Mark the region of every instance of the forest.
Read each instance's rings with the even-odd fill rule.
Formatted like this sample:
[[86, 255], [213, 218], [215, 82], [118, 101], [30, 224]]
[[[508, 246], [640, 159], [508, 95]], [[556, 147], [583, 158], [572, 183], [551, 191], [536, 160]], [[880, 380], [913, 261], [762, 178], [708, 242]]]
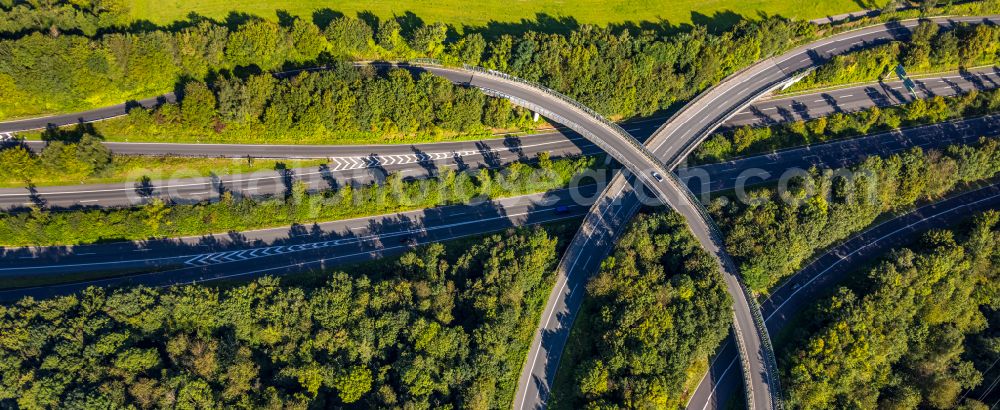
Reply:
[[895, 76], [895, 66], [902, 64], [908, 73], [922, 73], [969, 68], [1000, 63], [1000, 27], [984, 24], [962, 24], [953, 29], [943, 29], [937, 24], [923, 22], [913, 30], [912, 38], [892, 42], [876, 47], [836, 56], [787, 90], [794, 91], [833, 85], [882, 80]]
[[793, 178], [783, 192], [767, 187], [748, 190], [745, 202], [729, 196], [717, 197], [710, 206], [710, 211], [726, 235], [726, 248], [738, 263], [747, 286], [756, 291], [763, 292], [800, 268], [815, 252], [863, 230], [884, 213], [904, 209], [920, 201], [936, 199], [967, 184], [991, 178], [1000, 173], [1000, 140], [984, 138], [976, 145], [953, 145], [942, 151], [914, 148], [885, 158], [874, 156], [847, 170], [811, 169], [807, 175]]
[[853, 112], [839, 112], [826, 116], [761, 127], [745, 126], [716, 133], [709, 137], [692, 154], [692, 163], [713, 163], [750, 155], [792, 147], [821, 143], [833, 140], [859, 136], [913, 126], [939, 123], [950, 120], [1000, 112], [1000, 90], [972, 91], [968, 93], [950, 97], [936, 96], [925, 99], [918, 99], [902, 105], [881, 108], [875, 107]]
[[76, 178], [80, 179], [99, 174], [111, 165], [113, 157], [111, 151], [101, 143], [100, 139], [91, 134], [84, 134], [76, 141], [52, 141], [37, 155], [22, 145], [15, 145], [7, 147], [0, 146], [0, 175], [0, 181], [22, 183], [22, 186], [31, 185], [33, 179], [41, 176], [55, 174], [70, 178]]
[[[148, 199], [144, 205], [122, 208], [49, 209], [36, 204], [25, 211], [0, 212], [0, 244], [14, 246], [72, 245], [117, 240], [139, 240], [151, 238], [196, 235], [291, 225], [297, 225], [375, 215], [453, 204], [464, 204], [476, 199], [493, 199], [539, 192], [566, 187], [575, 175], [598, 164], [596, 157], [581, 157], [550, 159], [547, 153], [542, 153], [533, 161], [515, 162], [499, 170], [482, 169], [459, 171], [446, 167], [439, 168], [433, 178], [410, 180], [395, 173], [387, 175], [382, 182], [362, 186], [346, 185], [311, 191], [304, 181], [295, 180], [294, 173], [286, 173], [286, 194], [267, 197], [244, 196], [221, 187], [218, 201], [206, 201], [194, 204], [174, 203], [157, 197]], [[137, 184], [137, 195], [153, 188], [141, 182]]]
[[679, 213], [668, 211], [642, 214], [631, 221], [609, 257], [603, 262], [599, 272], [587, 285], [587, 296], [572, 332], [567, 350], [563, 356], [552, 398], [553, 409], [604, 408], [677, 408], [684, 405], [684, 389], [691, 386], [706, 368], [705, 362], [727, 335], [731, 320], [731, 302], [716, 261], [696, 242]]
[[129, 8], [127, 0], [52, 0], [44, 1], [0, 0], [0, 37], [22, 34], [37, 31], [45, 32], [54, 36], [64, 33], [72, 33], [93, 36], [100, 30], [125, 25], [129, 19]]
[[98, 30], [97, 35], [62, 33], [36, 27], [22, 30], [0, 41], [0, 93], [11, 98], [0, 99], [0, 119], [86, 109], [149, 97], [173, 90], [190, 79], [213, 84], [212, 79], [228, 73], [245, 80], [251, 74], [322, 65], [338, 60], [404, 60], [423, 57], [438, 58], [450, 64], [466, 63], [504, 71], [558, 90], [611, 117], [620, 118], [649, 115], [688, 98], [736, 70], [814, 35], [815, 27], [809, 23], [774, 17], [742, 21], [731, 29], [717, 33], [699, 25], [684, 30], [652, 24], [645, 28], [583, 26], [561, 34], [529, 30], [514, 34], [492, 35], [474, 31], [459, 36], [440, 23], [404, 27], [397, 19], [358, 18], [343, 16], [318, 24], [297, 17], [278, 22], [249, 18], [244, 21], [217, 22], [200, 18], [164, 27]]
[[986, 390], [973, 390], [978, 386], [985, 388], [996, 380], [997, 372], [988, 373], [1000, 354], [996, 332], [996, 313], [1000, 305], [1000, 277], [1000, 213], [991, 211], [974, 217], [970, 227], [959, 230], [934, 230], [924, 235], [911, 248], [892, 251], [877, 265], [857, 273], [851, 283], [836, 290], [831, 297], [820, 300], [804, 314], [807, 319], [793, 334], [794, 343], [790, 344], [782, 360], [790, 407], [806, 409], [853, 408], [909, 409], [916, 408], [947, 408], [988, 409], [978, 400]]
[[333, 408], [337, 407], [434, 409], [443, 408], [508, 408], [539, 313], [551, 286], [558, 248], [556, 239], [537, 226], [485, 237], [461, 250], [447, 252], [441, 244], [433, 244], [405, 254], [397, 261], [371, 272], [328, 272], [320, 286], [291, 286], [269, 277], [232, 287], [193, 285], [165, 288], [89, 289], [77, 295], [41, 300], [26, 299], [0, 309], [0, 406], [27, 408]]
[[289, 78], [276, 79], [270, 74], [253, 75], [247, 78], [220, 76], [211, 86], [199, 81], [186, 82], [178, 103], [168, 103], [151, 110], [139, 108], [131, 110], [127, 117], [96, 125], [96, 129], [107, 140], [125, 141], [244, 143], [312, 143], [317, 144], [362, 143], [369, 144], [414, 142], [417, 135], [420, 141], [460, 138], [490, 138], [494, 129], [529, 129], [536, 126], [529, 112], [511, 105], [507, 99], [488, 98], [479, 90], [458, 86], [441, 77], [426, 73], [419, 73], [400, 68], [390, 68], [334, 62], [328, 70], [301, 73]]

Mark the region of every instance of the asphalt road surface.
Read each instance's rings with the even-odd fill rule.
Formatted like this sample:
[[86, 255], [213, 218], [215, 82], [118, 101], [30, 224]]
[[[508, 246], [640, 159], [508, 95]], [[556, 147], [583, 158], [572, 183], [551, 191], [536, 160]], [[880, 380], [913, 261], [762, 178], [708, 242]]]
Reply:
[[[313, 189], [348, 183], [368, 183], [383, 178], [386, 172], [397, 172], [406, 177], [419, 177], [432, 174], [438, 166], [447, 166], [458, 169], [499, 166], [514, 160], [534, 157], [538, 152], [547, 151], [556, 156], [600, 153], [599, 149], [578, 134], [566, 129], [536, 135], [465, 142], [451, 142], [403, 145], [369, 145], [347, 146], [224, 144], [120, 143], [104, 143], [118, 154], [196, 156], [246, 158], [326, 158], [331, 162], [325, 169], [292, 169], [291, 174], [308, 181]], [[852, 111], [875, 106], [888, 106], [910, 101], [911, 97], [901, 91], [901, 82], [891, 82], [761, 101], [726, 121], [724, 126], [771, 123], [812, 118], [838, 111]], [[189, 179], [182, 175], [153, 175], [155, 190], [143, 194], [163, 195], [181, 201], [210, 199], [218, 195], [218, 185], [242, 187], [245, 193], [274, 194], [286, 189], [272, 171], [251, 174]], [[38, 188], [36, 198], [45, 198], [50, 206], [65, 207], [76, 205], [105, 206], [134, 204], [146, 200], [133, 183], [123, 184], [95, 184], [82, 186]], [[917, 88], [922, 96], [949, 95], [980, 89], [991, 89], [997, 86], [998, 75], [995, 67], [916, 80]], [[32, 201], [31, 194], [23, 189], [0, 189], [0, 209], [24, 206]], [[648, 119], [624, 124], [626, 131], [644, 141], [656, 130], [661, 119]], [[29, 147], [39, 151], [46, 143], [41, 141], [26, 141]]]
[[[237, 262], [253, 261], [250, 271], [265, 270], [279, 274], [290, 259], [304, 263], [312, 259], [326, 259], [324, 266], [360, 260], [406, 249], [410, 244], [399, 244], [400, 239], [423, 243], [481, 234], [521, 225], [582, 216], [596, 196], [598, 186], [588, 179], [572, 189], [466, 205], [450, 206], [306, 226], [288, 227], [182, 238], [133, 242], [120, 242], [70, 247], [6, 248], [0, 254], [0, 276], [12, 279], [103, 272], [107, 274], [185, 268], [184, 275], [164, 276], [160, 274], [139, 275], [140, 282], [130, 282], [134, 277], [58, 287], [6, 292], [7, 300], [26, 295], [42, 296], [74, 290], [90, 284], [137, 283], [159, 285], [239, 275], [248, 267]], [[680, 174], [696, 193], [736, 189], [741, 185], [775, 181], [790, 170], [801, 170], [813, 167], [840, 167], [858, 162], [868, 155], [886, 155], [916, 146], [928, 149], [977, 140], [984, 131], [999, 132], [1000, 119], [991, 116], [958, 122], [928, 126], [793, 149], [681, 170]], [[602, 257], [587, 254], [584, 263], [599, 263]]]
[[[851, 112], [876, 106], [885, 107], [907, 103], [914, 100], [900, 81], [885, 82], [850, 86], [822, 91], [810, 91], [793, 95], [776, 95], [769, 99], [757, 101], [745, 109], [725, 121], [724, 127], [748, 125], [768, 125], [799, 120], [807, 120], [840, 112]], [[921, 78], [914, 78], [916, 97], [921, 98], [942, 97], [968, 93], [974, 90], [990, 90], [1000, 87], [1000, 68], [989, 67], [960, 72], [932, 75]]]
[[[421, 66], [403, 65], [406, 69], [430, 72], [456, 83], [478, 88], [492, 95], [509, 99], [516, 104], [523, 106], [554, 120], [578, 133], [637, 175], [639, 180], [663, 202], [669, 202], [668, 196], [679, 197], [669, 178], [664, 180], [662, 165], [632, 136], [614, 124], [564, 97], [535, 85], [523, 82], [492, 71], [476, 71], [436, 66]], [[139, 186], [131, 190], [119, 191], [133, 202], [137, 191], [143, 196], [150, 196], [152, 189], [148, 186]], [[22, 201], [21, 205], [39, 201], [37, 192], [31, 192], [29, 201]], [[211, 196], [213, 188], [201, 192], [203, 200]], [[383, 161], [373, 158], [374, 165], [388, 164], [390, 157]], [[49, 195], [61, 195], [63, 191], [49, 191]], [[10, 194], [7, 198], [18, 199], [17, 194]], [[95, 197], [84, 201], [99, 202]], [[417, 158], [421, 159], [420, 153], [414, 152]], [[103, 111], [100, 115], [105, 116], [110, 114]], [[470, 151], [470, 155], [475, 155], [476, 151]]]
[[[823, 298], [828, 297], [831, 291], [860, 267], [880, 258], [889, 250], [907, 245], [919, 237], [921, 233], [933, 228], [952, 226], [977, 213], [993, 209], [1000, 209], [1000, 185], [994, 184], [960, 194], [894, 218], [866, 230], [823, 254], [813, 262], [785, 281], [761, 306], [768, 329], [772, 334], [780, 334], [793, 318]], [[738, 374], [734, 345], [730, 337], [723, 345], [712, 360], [710, 369], [692, 396], [688, 405], [689, 409], [727, 408], [739, 391], [741, 381]]]
[[4, 122], [0, 123], [0, 133], [6, 133], [20, 131], [44, 129], [53, 126], [61, 126], [98, 121], [117, 117], [125, 115], [128, 110], [139, 107], [151, 108], [166, 102], [176, 102], [176, 97], [172, 93], [161, 96], [153, 97], [137, 101], [132, 101], [121, 104], [75, 113], [34, 118]]
[[243, 194], [256, 196], [283, 193], [287, 191], [292, 180], [303, 181], [312, 189], [326, 189], [352, 184], [364, 184], [383, 180], [388, 173], [398, 173], [405, 178], [421, 178], [436, 174], [440, 166], [463, 170], [485, 167], [494, 168], [514, 161], [533, 158], [540, 152], [549, 152], [553, 158], [582, 154], [590, 155], [604, 152], [579, 136], [565, 136], [553, 133], [525, 140], [512, 138], [465, 142], [406, 145], [391, 145], [376, 147], [338, 147], [334, 150], [320, 146], [305, 147], [321, 152], [340, 155], [325, 157], [330, 159], [329, 164], [321, 167], [266, 171], [213, 177], [190, 178], [182, 173], [175, 175], [151, 175], [148, 185], [134, 182], [69, 186], [39, 187], [32, 193], [22, 188], [0, 189], [0, 208], [18, 208], [42, 199], [49, 207], [133, 205], [141, 203], [154, 196], [171, 199], [179, 203], [194, 202], [218, 198], [221, 188]]
[[[575, 191], [565, 190], [462, 205], [449, 206], [334, 222], [233, 233], [133, 242], [120, 242], [68, 247], [5, 248], [1, 257], [0, 278], [30, 286], [21, 289], [0, 291], [0, 301], [9, 302], [28, 296], [39, 298], [71, 293], [89, 286], [135, 285], [158, 286], [231, 278], [247, 279], [266, 274], [275, 275], [312, 269], [321, 269], [399, 253], [419, 244], [441, 241], [504, 230], [509, 227], [549, 222], [578, 217], [586, 210], [586, 205], [576, 206], [574, 195], [594, 196], [597, 187], [589, 184]], [[103, 278], [53, 286], [43, 286], [39, 281], [59, 282], [69, 275], [79, 275], [91, 273]]]
[[[758, 101], [725, 121], [723, 127], [750, 125], [766, 125], [815, 118], [838, 112], [851, 112], [875, 106], [884, 107], [906, 103], [914, 100], [899, 80], [881, 83], [866, 84], [821, 91], [810, 91], [793, 95], [776, 95], [768, 99]], [[249, 156], [259, 158], [319, 158], [396, 153], [407, 145], [359, 145], [355, 146], [319, 145], [218, 144], [128, 142], [108, 142], [104, 144], [117, 154], [195, 156], [244, 158]], [[950, 96], [977, 90], [986, 90], [1000, 87], [1000, 69], [989, 67], [960, 72], [931, 75], [914, 80], [918, 97]], [[151, 107], [161, 101], [174, 101], [171, 94], [134, 103], [118, 105], [80, 113], [46, 117], [22, 121], [0, 122], [0, 135], [54, 125], [62, 126], [123, 116], [128, 109], [137, 106]], [[645, 140], [663, 120], [658, 117], [621, 124], [627, 131], [641, 140]], [[535, 136], [521, 137], [525, 144], [530, 144], [534, 138], [546, 139], [562, 135], [566, 138], [579, 137], [579, 134], [554, 132]], [[424, 149], [430, 149], [433, 144], [436, 150], [447, 151], [450, 142], [431, 144], [417, 144]], [[29, 147], [37, 151], [44, 147], [44, 141], [26, 141]]]
[[[647, 142], [647, 148], [670, 165], [676, 165], [709, 133], [760, 96], [786, 81], [795, 73], [826, 60], [831, 55], [844, 50], [869, 45], [895, 37], [905, 38], [907, 22], [842, 34], [810, 45], [789, 53], [782, 57], [768, 60], [738, 74], [704, 94], [679, 113]], [[724, 259], [725, 253], [710, 230], [709, 223], [669, 179], [653, 178], [649, 171], [659, 169], [658, 161], [594, 117], [559, 99], [522, 84], [487, 75], [471, 75], [465, 82], [524, 103], [529, 102], [553, 119], [566, 124], [578, 131], [635, 172], [629, 179], [637, 179], [685, 216], [695, 234], [707, 249]], [[585, 242], [574, 241], [574, 246], [582, 245], [590, 256], [604, 256], [622, 224], [629, 219], [638, 207], [638, 191], [630, 189], [631, 181], [620, 175], [609, 187], [605, 196], [599, 199], [593, 209], [596, 215], [588, 214], [581, 232]], [[558, 354], [555, 350], [547, 349], [557, 360], [540, 363], [542, 378], [533, 373], [540, 352], [533, 347], [534, 360], [529, 354], [532, 369], [521, 382], [524, 389], [536, 386], [533, 403], [541, 405], [551, 376], [545, 370], [557, 363]], [[754, 401], [759, 408], [770, 402], [771, 385], [767, 375], [768, 369], [751, 368]], [[727, 283], [737, 302], [737, 329], [753, 332], [746, 324], [752, 321], [744, 311], [735, 280], [735, 272], [728, 272]], [[764, 340], [766, 335], [749, 334], [747, 348], [751, 355], [750, 365], [765, 361], [766, 352], [756, 340]], [[428, 67], [428, 70], [462, 83], [467, 72]], [[563, 261], [572, 260], [569, 273], [578, 266], [593, 268], [590, 258], [581, 265], [576, 264], [581, 253], [570, 250]], [[538, 340], [564, 341], [569, 322], [563, 321], [566, 328], [553, 332], [557, 337], [545, 337], [545, 328], [540, 332]], [[532, 394], [519, 388], [517, 405], [524, 406]], [[568, 299], [561, 293], [566, 289], [558, 286], [554, 293], [557, 305]], [[561, 320], [561, 316], [547, 306], [545, 318]], [[587, 243], [593, 240], [604, 252], [597, 252]], [[982, 18], [951, 19], [974, 22]], [[569, 289], [571, 294], [576, 290], [575, 286]]]
[[[728, 78], [689, 103], [669, 120], [646, 142], [646, 146], [669, 167], [675, 167], [708, 135], [736, 114], [748, 108], [751, 103], [793, 79], [797, 75], [828, 60], [833, 55], [907, 37], [917, 21], [891, 23], [843, 33], [795, 49], [780, 56], [765, 60]], [[542, 315], [542, 320], [530, 348], [525, 368], [521, 375], [514, 403], [515, 409], [543, 408], [573, 321], [582, 300], [583, 289], [579, 286], [596, 271], [600, 261], [609, 251], [621, 229], [639, 208], [637, 191], [629, 188], [632, 182], [624, 173], [614, 178], [588, 214], [557, 269], [557, 280]], [[776, 381], [768, 375], [775, 371], [767, 341], [766, 330], [753, 324], [753, 309], [738, 283], [737, 272], [725, 267], [730, 266], [725, 253], [711, 231], [710, 222], [702, 219], [694, 206], [684, 206], [676, 208], [687, 220], [692, 231], [706, 249], [715, 253], [722, 263], [728, 291], [734, 297], [736, 318], [733, 328], [744, 336], [750, 387], [748, 392], [749, 406], [757, 408], [772, 408]], [[997, 22], [997, 18], [970, 17], [935, 19], [939, 24]]]

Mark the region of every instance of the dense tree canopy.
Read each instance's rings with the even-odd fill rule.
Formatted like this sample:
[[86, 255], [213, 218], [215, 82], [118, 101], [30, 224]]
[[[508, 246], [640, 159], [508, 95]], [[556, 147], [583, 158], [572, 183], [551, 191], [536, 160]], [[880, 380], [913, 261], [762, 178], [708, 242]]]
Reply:
[[745, 126], [720, 132], [712, 135], [691, 155], [694, 163], [713, 163], [737, 157], [789, 147], [805, 145], [895, 129], [899, 127], [938, 123], [953, 119], [1000, 112], [1000, 90], [973, 91], [966, 94], [949, 97], [937, 96], [925, 99], [919, 99], [902, 105], [882, 108], [874, 107], [854, 112], [840, 112], [806, 121], [793, 121], [783, 124], [761, 127]]
[[559, 378], [571, 378], [572, 391], [555, 391], [555, 408], [675, 408], [683, 405], [683, 389], [688, 381], [690, 369], [705, 361], [726, 335], [731, 321], [731, 303], [716, 262], [701, 248], [678, 213], [640, 214], [632, 222], [617, 244], [613, 253], [603, 264], [599, 273], [587, 286], [587, 300], [573, 331], [573, 341], [565, 359], [573, 366], [561, 366]]
[[0, 37], [7, 34], [17, 34], [34, 31], [45, 31], [52, 35], [58, 35], [62, 32], [72, 32], [92, 36], [96, 34], [98, 30], [126, 23], [128, 18], [128, 8], [126, 0], [50, 0], [42, 1], [0, 0]]
[[829, 62], [825, 64], [793, 86], [790, 90], [806, 89], [821, 86], [850, 83], [895, 77], [894, 68], [901, 63], [908, 72], [928, 72], [997, 64], [1000, 60], [1000, 27], [986, 24], [960, 24], [957, 28], [944, 30], [937, 24], [923, 21], [914, 31], [911, 39], [895, 41], [877, 47], [836, 56]]
[[103, 145], [99, 139], [90, 134], [84, 134], [76, 141], [50, 141], [37, 156], [21, 144], [0, 149], [0, 179], [8, 181], [18, 180], [26, 185], [30, 183], [35, 175], [52, 174], [60, 174], [72, 178], [80, 179], [100, 173], [111, 164], [112, 158], [111, 152]]
[[321, 64], [336, 59], [396, 60], [423, 57], [439, 58], [451, 63], [480, 64], [543, 83], [573, 97], [607, 115], [627, 117], [650, 114], [686, 98], [737, 69], [789, 47], [795, 40], [812, 35], [815, 27], [805, 22], [794, 22], [775, 17], [743, 21], [729, 31], [713, 35], [701, 26], [679, 32], [663, 26], [654, 30], [585, 26], [562, 35], [531, 31], [488, 39], [474, 30], [462, 36], [448, 38], [449, 29], [441, 24], [420, 25], [404, 33], [396, 19], [384, 19], [375, 28], [364, 20], [344, 16], [321, 28], [302, 18], [280, 23], [255, 19], [229, 26], [205, 20], [185, 22], [170, 30], [116, 31], [94, 36], [66, 34], [57, 37], [37, 31], [10, 40], [0, 40], [0, 92], [22, 98], [0, 100], [0, 118], [94, 107], [169, 91], [182, 77], [206, 81], [212, 72], [270, 70]]
[[138, 135], [141, 139], [171, 141], [192, 139], [228, 142], [368, 143], [403, 142], [415, 137], [438, 139], [472, 135], [485, 137], [491, 135], [490, 127], [505, 128], [511, 127], [530, 128], [535, 124], [526, 110], [496, 110], [497, 104], [478, 90], [458, 86], [439, 76], [397, 68], [355, 67], [348, 64], [335, 64], [334, 68], [317, 72], [304, 72], [286, 79], [276, 79], [267, 73], [243, 78], [222, 76], [210, 87], [199, 81], [188, 82], [178, 104], [166, 104], [152, 110], [134, 109], [126, 119], [98, 125], [101, 133], [110, 139], [119, 140]]
[[[940, 230], [927, 233], [915, 250], [903, 249], [892, 253], [850, 288], [843, 287], [831, 298], [821, 302], [809, 313], [806, 327], [796, 332], [799, 336], [783, 361], [791, 406], [804, 409], [849, 408], [951, 408], [961, 404], [962, 392], [983, 382], [981, 371], [988, 370], [989, 362], [976, 363], [965, 347], [975, 346], [987, 324], [984, 311], [998, 309], [998, 273], [1000, 269], [1000, 213], [989, 212], [977, 216], [970, 231], [960, 235]], [[998, 352], [995, 345], [977, 355]]]
[[[50, 210], [43, 207], [34, 207], [29, 211], [0, 211], [0, 244], [26, 246], [92, 243], [104, 240], [138, 240], [156, 237], [172, 237], [244, 230], [297, 224], [302, 225], [318, 222], [384, 214], [443, 205], [468, 203], [475, 199], [489, 199], [540, 192], [565, 187], [577, 174], [597, 164], [594, 157], [550, 159], [547, 154], [542, 154], [535, 163], [516, 162], [500, 170], [483, 169], [459, 171], [449, 168], [438, 169], [433, 178], [406, 181], [400, 174], [390, 174], [380, 183], [362, 186], [347, 185], [310, 192], [303, 181], [296, 181], [293, 174], [288, 174], [288, 186], [285, 194], [272, 197], [244, 197], [220, 187], [221, 193], [218, 201], [193, 204], [171, 204], [154, 197], [147, 205], [124, 208]], [[152, 185], [148, 181], [136, 183], [136, 196], [147, 195]], [[8, 155], [20, 162], [20, 150], [0, 150], [0, 160]], [[68, 148], [59, 148], [57, 160], [62, 160]], [[73, 157], [65, 161], [86, 166], [84, 162]], [[19, 168], [1, 172], [22, 172]]]
[[551, 282], [557, 241], [538, 227], [482, 238], [452, 255], [437, 243], [404, 255], [395, 263], [368, 274], [330, 272], [324, 285], [316, 287], [287, 286], [270, 277], [228, 289], [196, 285], [161, 289], [135, 288], [110, 291], [92, 287], [79, 295], [21, 302], [0, 309], [0, 406], [27, 408], [326, 408], [350, 405], [367, 408], [509, 408], [520, 369]]
[[798, 269], [814, 252], [865, 228], [883, 213], [912, 205], [919, 200], [939, 197], [959, 185], [994, 177], [1000, 170], [1000, 140], [984, 139], [976, 146], [960, 145], [952, 146], [943, 152], [935, 151], [924, 152], [918, 148], [884, 158], [870, 157], [846, 173], [813, 169], [808, 176], [794, 178], [780, 195], [770, 188], [749, 190], [747, 203], [727, 197], [718, 199], [711, 205], [717, 221], [726, 233], [727, 249], [737, 260], [748, 286], [758, 291], [763, 291]]

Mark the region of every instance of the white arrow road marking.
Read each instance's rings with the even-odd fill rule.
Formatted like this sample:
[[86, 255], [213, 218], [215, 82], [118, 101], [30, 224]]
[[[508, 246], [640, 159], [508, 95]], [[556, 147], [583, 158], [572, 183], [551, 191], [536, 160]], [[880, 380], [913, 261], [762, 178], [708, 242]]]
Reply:
[[[310, 243], [299, 244], [287, 246], [272, 246], [270, 247], [208, 253], [196, 255], [185, 261], [186, 265], [194, 267], [208, 266], [268, 257], [278, 255], [319, 249], [336, 246], [353, 241], [360, 242], [369, 238], [362, 237], [358, 238], [349, 238]], [[403, 235], [411, 233], [412, 231], [401, 232], [386, 235], [391, 236]]]
[[[383, 165], [403, 165], [417, 163], [452, 159], [452, 158], [472, 156], [486, 154], [478, 150], [463, 150], [461, 151], [405, 154], [382, 155], [377, 157], [367, 156], [330, 157], [330, 161], [333, 165], [331, 169], [332, 172], [344, 171], [362, 169]], [[550, 144], [553, 142], [547, 142], [521, 147], [524, 148]], [[489, 153], [500, 153], [500, 150], [490, 149]]]

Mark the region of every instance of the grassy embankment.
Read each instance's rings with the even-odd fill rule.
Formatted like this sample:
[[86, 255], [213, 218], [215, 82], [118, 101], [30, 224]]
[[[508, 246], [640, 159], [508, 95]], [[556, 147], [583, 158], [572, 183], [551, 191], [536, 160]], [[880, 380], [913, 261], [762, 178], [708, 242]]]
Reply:
[[834, 0], [819, 2], [804, 0], [757, 0], [745, 1], [723, 0], [680, 0], [666, 1], [582, 0], [570, 2], [558, 0], [545, 0], [530, 2], [512, 2], [500, 0], [473, 1], [451, 0], [416, 1], [406, 2], [382, 0], [366, 1], [357, 0], [335, 1], [309, 0], [247, 1], [236, 3], [218, 0], [130, 0], [132, 18], [149, 20], [160, 25], [183, 19], [191, 12], [221, 20], [234, 11], [275, 19], [277, 10], [284, 11], [292, 15], [311, 16], [315, 10], [327, 8], [351, 16], [367, 11], [381, 18], [405, 15], [409, 12], [426, 22], [442, 22], [456, 25], [481, 26], [493, 23], [518, 23], [524, 20], [533, 21], [541, 14], [557, 18], [573, 18], [577, 23], [603, 25], [626, 22], [665, 21], [671, 24], [709, 23], [715, 26], [731, 25], [741, 17], [754, 18], [760, 12], [794, 18], [810, 19], [860, 10], [858, 2], [851, 0]]
[[[198, 158], [167, 156], [146, 156], [116, 155], [108, 168], [98, 174], [81, 178], [63, 173], [48, 173], [34, 176], [31, 181], [37, 186], [52, 186], [82, 184], [117, 183], [135, 181], [146, 175], [154, 180], [189, 177], [205, 177], [213, 175], [228, 175], [276, 169], [277, 164], [282, 164], [287, 168], [315, 167], [327, 162], [321, 159], [309, 160], [288, 160], [254, 159], [251, 166], [246, 159], [234, 158]], [[0, 188], [20, 188], [26, 184], [18, 180], [2, 179], [0, 183]]]

